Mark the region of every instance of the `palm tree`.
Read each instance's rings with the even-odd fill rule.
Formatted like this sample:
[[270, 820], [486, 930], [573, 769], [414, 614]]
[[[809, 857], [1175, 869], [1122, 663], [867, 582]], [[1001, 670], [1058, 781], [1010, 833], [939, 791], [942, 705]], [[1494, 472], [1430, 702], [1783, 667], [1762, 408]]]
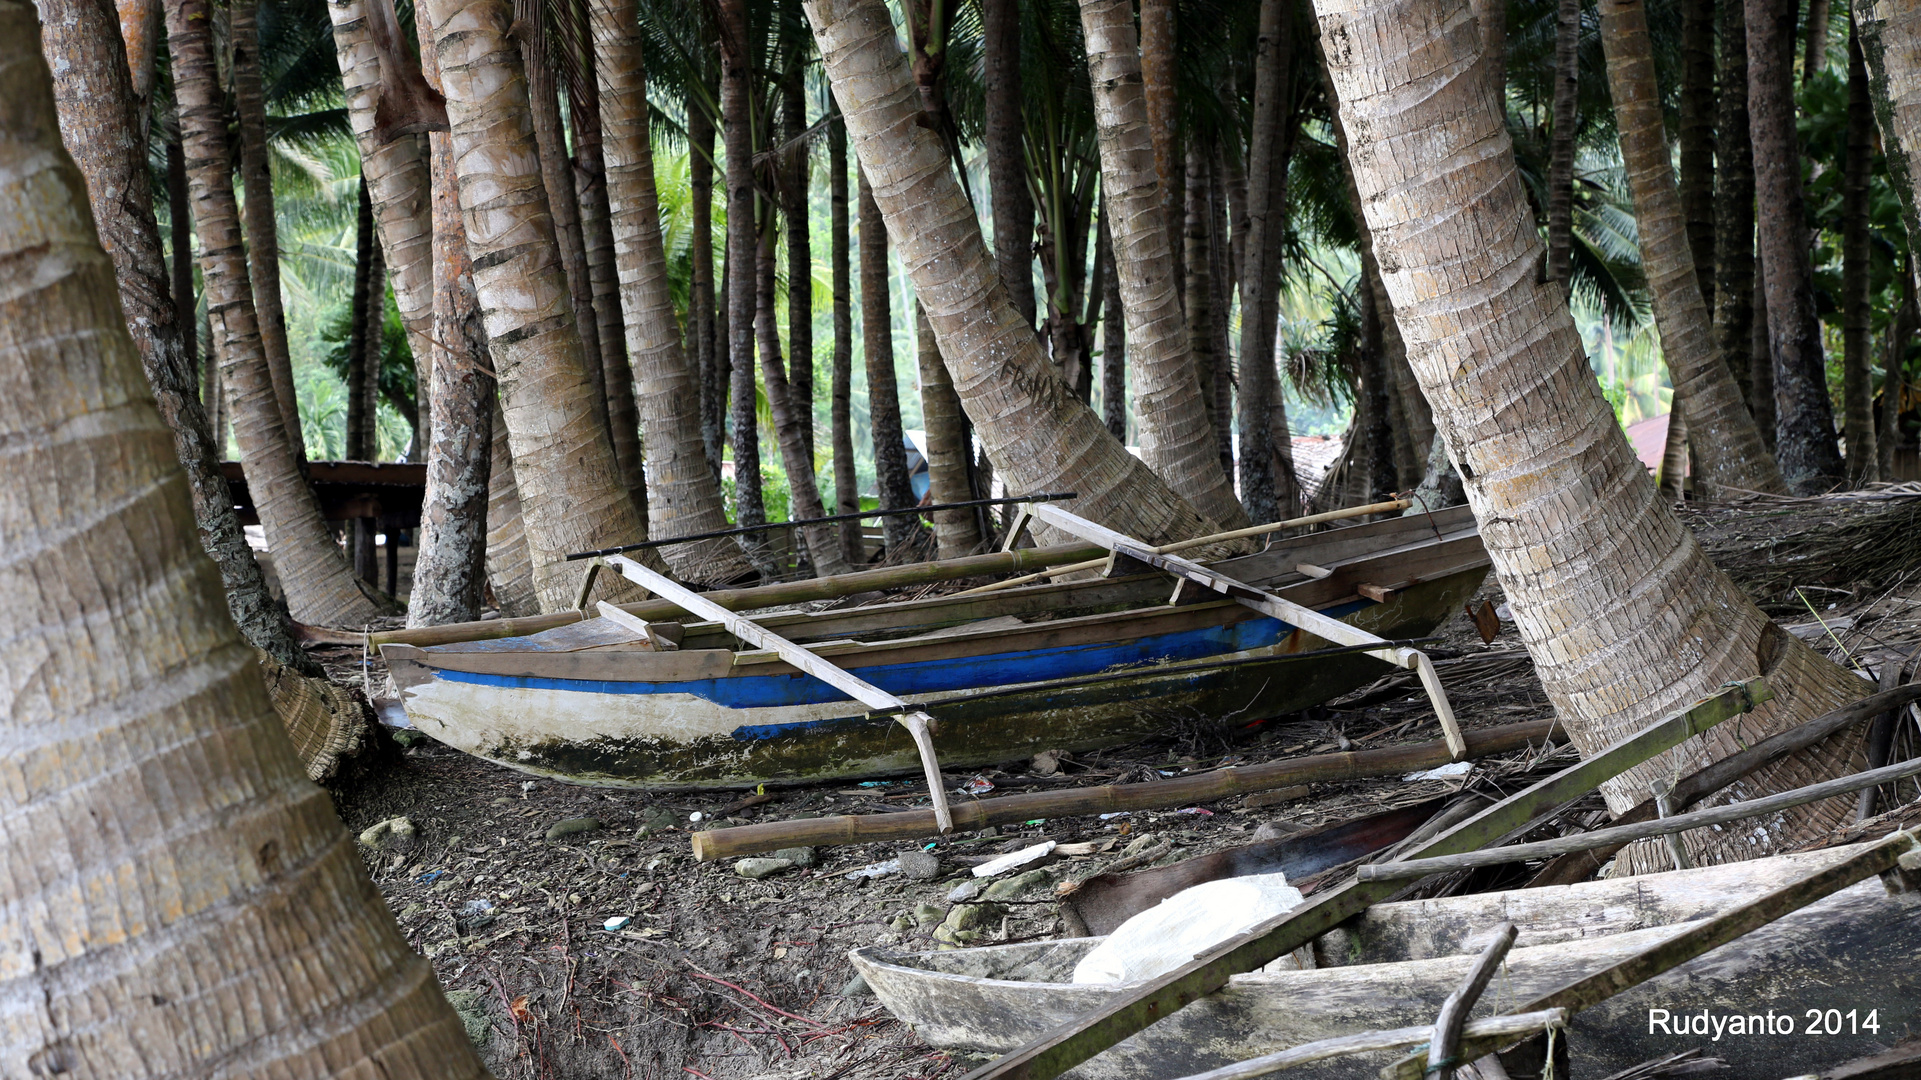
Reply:
[[[635, 0], [594, 0], [591, 8], [608, 192], [628, 356], [632, 362], [635, 398], [645, 434], [642, 442], [649, 479], [646, 488], [650, 532], [658, 539], [728, 528], [719, 479], [706, 460], [699, 410], [687, 406], [699, 398], [669, 289], [651, 140], [642, 44]], [[750, 570], [738, 544], [726, 540], [666, 548], [666, 561], [685, 580], [722, 582], [731, 580]]]
[[[1685, 421], [1698, 464], [1697, 480], [1708, 493], [1727, 490], [1785, 492], [1779, 468], [1767, 452], [1733, 377], [1714, 349], [1712, 327], [1697, 274], [1663, 123], [1643, 0], [1601, 0], [1602, 35], [1621, 151], [1632, 191], [1642, 259], [1665, 357], [1671, 367], [1678, 416]], [[1678, 486], [1679, 468], [1664, 467], [1664, 478]]]
[[[927, 443], [930, 495], [934, 503], [964, 502], [974, 498], [970, 477], [971, 451], [967, 444], [966, 420], [923, 306], [916, 304], [917, 365], [920, 374], [923, 426]], [[939, 559], [956, 558], [977, 553], [983, 543], [979, 515], [972, 509], [937, 511], [932, 515]]]
[[461, 201], [478, 296], [487, 324], [536, 594], [543, 611], [571, 606], [579, 579], [562, 561], [566, 553], [633, 542], [645, 537], [645, 525], [624, 484], [595, 401], [600, 391], [587, 368], [559, 254], [534, 135], [526, 81], [512, 32], [513, 12], [508, 0], [437, 0], [427, 6], [451, 127], [452, 147], [461, 169]]
[[1280, 393], [1275, 381], [1273, 332], [1277, 319], [1270, 303], [1278, 277], [1277, 250], [1285, 199], [1285, 171], [1276, 167], [1278, 141], [1287, 106], [1284, 99], [1289, 73], [1289, 21], [1286, 4], [1279, 0], [1262, 0], [1255, 61], [1253, 129], [1247, 144], [1247, 223], [1239, 283], [1242, 309], [1238, 409], [1240, 494], [1249, 519], [1264, 522], [1286, 517], [1291, 499], [1287, 478], [1275, 476], [1276, 450], [1269, 416]]
[[1203, 397], [1176, 284], [1179, 273], [1170, 243], [1171, 223], [1166, 219], [1141, 71], [1142, 59], [1128, 0], [1080, 0], [1099, 137], [1105, 222], [1110, 226], [1112, 255], [1133, 369], [1143, 452], [1150, 467], [1222, 530], [1242, 528], [1250, 522], [1220, 464], [1206, 402]]
[[[1479, 40], [1462, 33], [1446, 0], [1316, 0], [1315, 6], [1344, 124], [1357, 137], [1349, 155], [1403, 337], [1418, 350], [1411, 358], [1467, 489], [1493, 563], [1545, 688], [1577, 745], [1588, 753], [1731, 680], [1765, 673], [1778, 697], [1747, 716], [1603, 786], [1617, 812], [1643, 800], [1648, 781], [1704, 756], [1713, 758], [1863, 695], [1866, 685], [1775, 627], [1707, 558], [1657, 495], [1593, 378], [1562, 291], [1534, 273], [1543, 252], [1495, 94], [1477, 75]], [[1751, 857], [1837, 823], [1847, 806], [1809, 806], [1761, 843], [1705, 832], [1687, 840], [1704, 861]], [[1859, 735], [1784, 760], [1753, 779], [1759, 791], [1776, 790], [1853, 768], [1862, 751]]]
[[[755, 334], [758, 241], [753, 156], [752, 46], [745, 0], [720, 0], [718, 9], [721, 64], [720, 118], [726, 157], [725, 181], [727, 218], [726, 273], [727, 352], [731, 368], [729, 417], [734, 454], [736, 523], [745, 527], [767, 523], [763, 498], [756, 409]], [[757, 566], [765, 560], [765, 546], [758, 538], [743, 538], [742, 545]], [[770, 572], [772, 565], [761, 567], [763, 574]]]
[[255, 319], [233, 188], [224, 102], [218, 86], [207, 0], [168, 0], [167, 17], [172, 68], [210, 321], [216, 334], [222, 384], [252, 495], [293, 617], [305, 623], [355, 625], [386, 609], [373, 590], [362, 585], [341, 553], [302, 474], [279, 407]]
[[1185, 157], [1180, 148], [1177, 87], [1176, 0], [1143, 0], [1140, 7], [1139, 58], [1142, 96], [1145, 100], [1146, 122], [1153, 150], [1154, 167], [1161, 199], [1161, 214], [1174, 267], [1174, 286], [1177, 298], [1185, 305]]
[[1784, 479], [1798, 492], [1822, 491], [1845, 480], [1826, 383], [1802, 182], [1791, 59], [1797, 6], [1784, 0], [1745, 0], [1748, 59], [1750, 126], [1756, 175], [1757, 227], [1766, 297], [1768, 335], [1772, 347], [1776, 422], [1776, 452]]
[[[483, 1078], [487, 1074], [424, 961], [402, 939], [323, 790], [309, 782], [279, 725], [249, 649], [221, 612], [220, 577], [196, 541], [187, 487], [114, 296], [115, 272], [92, 228], [83, 177], [62, 149], [34, 6], [21, 0], [0, 0], [0, 157], [15, 164], [0, 182], [0, 261], [8, 280], [0, 306], [0, 445], [7, 447], [9, 481], [0, 497], [1, 667], [16, 675], [0, 693], [0, 721], [17, 781], [0, 788], [0, 857], [11, 867], [9, 932], [33, 946], [31, 962], [10, 964], [0, 986], [8, 1001], [35, 1003], [5, 1023], [7, 1074], [208, 1075], [237, 1066], [265, 1075], [376, 1074]], [[49, 843], [64, 828], [87, 820], [114, 823], [65, 842]], [[175, 47], [176, 78], [198, 58]], [[194, 1031], [192, 1038], [154, 1038], [154, 1031]]]
[[[837, 516], [851, 514], [860, 509], [852, 416], [852, 372], [851, 231], [848, 182], [848, 159], [845, 129], [836, 114], [829, 129], [830, 250], [833, 336], [832, 370], [830, 389], [830, 437]], [[844, 559], [852, 566], [864, 561], [859, 521], [842, 521], [840, 531]]]
[[1578, 52], [1581, 18], [1581, 0], [1557, 0], [1550, 167], [1548, 186], [1547, 276], [1568, 291], [1571, 285], [1573, 176], [1579, 97], [1579, 73]]
[[1890, 178], [1901, 200], [1909, 238], [1921, 237], [1921, 11], [1910, 5], [1879, 3], [1874, 0], [1854, 0], [1853, 13], [1869, 78], [1870, 93], [1879, 127]]
[[229, 32], [232, 51], [232, 85], [238, 129], [248, 263], [261, 339], [283, 421], [298, 457], [305, 457], [282, 303], [275, 204], [269, 161], [265, 97], [262, 82], [257, 0], [242, 0], [232, 5]]
[[[891, 510], [911, 507], [916, 503], [907, 473], [897, 379], [894, 363], [888, 235], [864, 167], [857, 185], [860, 244], [860, 275], [863, 343], [872, 443], [880, 508]], [[912, 547], [911, 540], [918, 528], [917, 520], [904, 514], [882, 518], [883, 537], [889, 556], [897, 561]]]
[[963, 403], [1011, 491], [1075, 490], [1078, 513], [1154, 543], [1198, 535], [1206, 529], [1203, 517], [1109, 435], [1099, 419], [1054, 373], [998, 277], [978, 225], [952, 172], [949, 153], [937, 134], [915, 124], [921, 99], [895, 38], [891, 19], [882, 0], [809, 0], [806, 7], [823, 63], [891, 240], [901, 251]]
[[996, 264], [1016, 308], [1032, 327], [1038, 323], [1032, 286], [1032, 241], [1034, 212], [1026, 176], [1022, 110], [1021, 39], [1021, 0], [981, 0], [984, 80], [984, 140], [988, 165]]
[[1752, 370], [1757, 363], [1771, 364], [1766, 353], [1754, 353], [1755, 290], [1753, 161], [1749, 126], [1745, 4], [1724, 0], [1719, 5], [1719, 42], [1715, 188], [1715, 260], [1714, 321], [1717, 348], [1747, 400], [1765, 444], [1773, 437], [1772, 397], [1767, 412], [1759, 410]]
[[1877, 463], [1870, 348], [1872, 313], [1870, 251], [1870, 192], [1874, 125], [1867, 74], [1859, 34], [1851, 22], [1848, 38], [1847, 121], [1843, 171], [1843, 244], [1842, 302], [1843, 310], [1843, 419], [1849, 480], [1857, 484], [1876, 479]]

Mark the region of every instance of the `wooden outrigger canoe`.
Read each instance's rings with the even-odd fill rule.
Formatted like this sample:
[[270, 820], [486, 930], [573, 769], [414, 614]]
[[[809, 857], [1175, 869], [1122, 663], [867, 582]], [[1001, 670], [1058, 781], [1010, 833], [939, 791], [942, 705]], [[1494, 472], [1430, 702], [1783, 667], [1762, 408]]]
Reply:
[[[753, 623], [934, 714], [939, 762], [950, 769], [987, 765], [1054, 748], [1084, 751], [1136, 739], [1178, 720], [1241, 724], [1319, 703], [1393, 669], [1359, 648], [1329, 649], [1328, 642], [1237, 602], [1190, 588], [1169, 603], [1172, 584], [1162, 573], [1142, 573], [864, 607], [756, 616]], [[384, 643], [381, 648], [412, 724], [447, 745], [526, 772], [588, 784], [674, 789], [793, 783], [916, 772], [922, 763], [906, 730], [766, 650], [744, 650], [718, 622], [652, 623], [679, 648], [663, 652], [611, 619], [592, 619], [525, 636], [424, 647]], [[1427, 634], [1477, 589], [1489, 566], [1470, 512], [1459, 508], [1427, 516], [1393, 519], [1284, 540], [1258, 554], [1214, 563], [1212, 569], [1389, 640]]]
[[[1479, 953], [1485, 933], [1503, 920], [1515, 923], [1521, 934], [1475, 1015], [1499, 1015], [1553, 988], [1682, 935], [1794, 879], [1842, 862], [1867, 844], [1706, 868], [1570, 885], [1375, 905], [1363, 915], [1313, 942], [1314, 969], [1302, 970], [1285, 957], [1267, 971], [1233, 976], [1226, 986], [1067, 1072], [1079, 1080], [1171, 1080], [1293, 1046], [1352, 1032], [1428, 1024]], [[1695, 1047], [1729, 1062], [1733, 1076], [1778, 1078], [1809, 1073], [1896, 1042], [1921, 1019], [1921, 894], [1892, 895], [1873, 876], [1576, 1014], [1571, 1025], [1574, 1077], [1601, 1077], [1643, 1061]], [[1102, 938], [1081, 938], [928, 952], [865, 947], [849, 953], [854, 965], [887, 1008], [935, 1047], [1002, 1054], [1120, 999], [1133, 986], [1071, 984], [1073, 966]], [[1298, 1067], [1285, 1076], [1368, 1077], [1397, 1053]], [[1750, 1031], [1750, 1016], [1773, 1017], [1776, 1031]], [[1820, 1033], [1809, 1032], [1810, 1015], [1819, 1017]], [[1691, 1031], [1705, 1012], [1704, 1034]]]

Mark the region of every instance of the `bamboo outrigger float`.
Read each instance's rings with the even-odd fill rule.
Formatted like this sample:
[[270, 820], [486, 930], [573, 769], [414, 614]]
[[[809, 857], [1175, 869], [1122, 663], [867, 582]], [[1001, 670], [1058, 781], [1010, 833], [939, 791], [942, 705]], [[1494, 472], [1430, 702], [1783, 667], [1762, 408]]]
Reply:
[[[602, 618], [542, 616], [547, 628], [516, 636], [421, 646], [391, 634], [377, 638], [413, 725], [446, 744], [523, 771], [583, 783], [662, 789], [739, 787], [919, 772], [939, 791], [938, 768], [981, 767], [1050, 749], [1087, 750], [1140, 738], [1184, 714], [1239, 724], [1316, 704], [1377, 677], [1394, 664], [1420, 670], [1427, 659], [1409, 644], [1458, 609], [1486, 575], [1488, 561], [1467, 508], [1287, 538], [1260, 553], [1200, 566], [1043, 505], [1029, 507], [1037, 519], [1085, 540], [1048, 549], [1056, 565], [1111, 551], [1109, 576], [863, 607], [741, 616], [734, 614], [790, 586], [695, 595], [616, 557], [605, 565], [656, 590], [658, 599], [601, 610]], [[969, 565], [1019, 570], [1028, 550], [973, 557]], [[832, 594], [833, 583], [807, 582], [813, 596]], [[1456, 758], [1466, 750], [1455, 731], [1448, 742]]]

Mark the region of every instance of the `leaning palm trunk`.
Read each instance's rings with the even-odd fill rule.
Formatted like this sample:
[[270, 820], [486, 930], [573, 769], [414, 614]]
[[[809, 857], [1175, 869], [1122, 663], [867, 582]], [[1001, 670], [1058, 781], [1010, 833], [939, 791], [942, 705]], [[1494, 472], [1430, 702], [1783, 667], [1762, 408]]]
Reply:
[[[429, 133], [434, 245], [434, 347], [427, 364], [435, 418], [429, 432], [428, 471], [408, 613], [410, 628], [479, 619], [486, 586], [487, 513], [495, 410], [493, 379], [485, 367], [488, 344], [473, 280], [448, 133]], [[437, 90], [440, 78], [425, 21], [419, 24], [424, 79]]]
[[260, 66], [257, 0], [243, 0], [232, 5], [230, 28], [233, 89], [238, 126], [248, 262], [261, 341], [283, 420], [297, 457], [304, 457], [304, 446], [291, 365], [281, 293], [276, 215], [266, 131], [266, 114]]
[[85, 178], [97, 228], [112, 256], [121, 305], [155, 399], [173, 435], [175, 451], [187, 476], [201, 544], [219, 568], [230, 614], [247, 640], [280, 664], [309, 676], [322, 674], [294, 640], [286, 616], [273, 599], [234, 513], [234, 502], [210, 436], [206, 411], [195, 392], [195, 371], [167, 285], [168, 274], [153, 205], [141, 125], [134, 114], [141, 104], [130, 83], [126, 57], [113, 30], [113, 9], [100, 0], [47, 0], [43, 7], [42, 50], [63, 60], [62, 78], [53, 86], [62, 134]]
[[561, 561], [566, 553], [644, 540], [644, 526], [624, 486], [596, 404], [597, 387], [587, 369], [554, 236], [518, 51], [512, 39], [513, 12], [506, 0], [439, 0], [429, 6], [437, 63], [446, 94], [454, 156], [460, 167], [462, 213], [500, 394], [535, 589], [543, 611], [571, 606], [579, 577]]
[[420, 129], [428, 124], [424, 118], [406, 117], [400, 132], [381, 126], [382, 62], [395, 63], [391, 41], [385, 55], [374, 32], [376, 21], [398, 27], [390, 0], [328, 0], [343, 90], [395, 300], [415, 358], [431, 357], [434, 307], [431, 190], [427, 144]]
[[492, 402], [493, 415], [491, 428], [485, 564], [487, 579], [502, 617], [516, 617], [540, 613], [540, 603], [534, 584], [532, 558], [523, 527], [522, 504], [515, 479], [513, 460], [503, 411], [497, 393]]
[[92, 228], [82, 176], [62, 149], [33, 5], [0, 0], [0, 159], [10, 164], [0, 178], [0, 387], [0, 439], [8, 480], [0, 489], [0, 643], [0, 743], [7, 747], [8, 782], [0, 787], [0, 859], [8, 868], [8, 962], [0, 968], [0, 1073], [8, 1076], [423, 1075], [477, 1079], [487, 1075], [424, 960], [407, 948], [324, 791], [307, 781], [275, 715], [250, 651], [221, 612], [220, 577], [196, 544], [188, 488], [117, 305], [114, 270]]
[[282, 417], [258, 333], [234, 195], [223, 100], [217, 86], [207, 0], [168, 0], [167, 13], [174, 82], [199, 244], [199, 257], [224, 391], [247, 479], [292, 617], [306, 623], [353, 626], [386, 609], [372, 589], [364, 589], [341, 553], [302, 474]]
[[[1536, 276], [1542, 248], [1496, 98], [1479, 74], [1481, 41], [1467, 16], [1467, 0], [1314, 0], [1362, 201], [1412, 362], [1461, 474], [1493, 564], [1549, 697], [1579, 749], [1591, 752], [1732, 680], [1766, 674], [1775, 700], [1604, 785], [1605, 798], [1618, 813], [1643, 800], [1651, 780], [1711, 759], [1863, 695], [1866, 685], [1777, 628], [1719, 571], [1657, 496], [1593, 377], [1561, 290]], [[1833, 802], [1806, 807], [1759, 837], [1697, 830], [1686, 842], [1704, 862], [1756, 857], [1834, 825], [1853, 810]], [[1863, 753], [1859, 735], [1836, 739], [1756, 773], [1749, 794], [1780, 789], [1855, 767]]]
[[936, 134], [914, 124], [921, 103], [882, 0], [810, 0], [805, 4], [826, 71], [892, 241], [900, 248], [962, 402], [1011, 492], [1077, 491], [1076, 512], [1152, 543], [1199, 535], [1207, 527], [1201, 515], [1110, 436], [1097, 416], [1055, 375], [999, 279], [976, 220], [948, 166], [947, 153]]
[[1908, 237], [1921, 237], [1921, 8], [1894, 0], [1853, 0], [1853, 11], [1869, 81], [1871, 97], [1880, 132], [1889, 177], [1901, 201]]
[[[728, 528], [718, 475], [708, 465], [702, 440], [701, 409], [689, 407], [700, 397], [687, 359], [669, 285], [654, 173], [641, 37], [635, 0], [593, 0], [592, 11], [607, 187], [628, 355], [632, 363], [634, 395], [643, 428], [650, 532], [656, 540]], [[736, 542], [720, 540], [664, 548], [666, 561], [683, 580], [725, 582], [745, 574], [750, 568]]]
[[[1621, 150], [1634, 203], [1640, 249], [1664, 356], [1670, 366], [1677, 408], [1696, 453], [1697, 483], [1709, 496], [1727, 489], [1785, 493], [1779, 467], [1768, 453], [1732, 375], [1715, 350], [1711, 321], [1698, 279], [1664, 129], [1643, 0], [1601, 0], [1602, 37]], [[1680, 491], [1679, 469], [1668, 480]]]
[[1171, 245], [1141, 75], [1141, 58], [1129, 0], [1080, 0], [1099, 136], [1104, 206], [1111, 212], [1112, 259], [1119, 285], [1144, 457], [1157, 474], [1221, 529], [1238, 529], [1251, 523], [1219, 461], [1176, 284], [1178, 272]]

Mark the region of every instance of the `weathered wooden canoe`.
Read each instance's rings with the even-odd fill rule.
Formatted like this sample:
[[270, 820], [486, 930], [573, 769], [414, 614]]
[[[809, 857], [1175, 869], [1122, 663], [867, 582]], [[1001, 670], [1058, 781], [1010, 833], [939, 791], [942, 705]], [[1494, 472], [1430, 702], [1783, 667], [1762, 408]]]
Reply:
[[[1086, 750], [1136, 739], [1178, 720], [1239, 724], [1320, 703], [1393, 669], [1354, 650], [1304, 656], [1329, 647], [1323, 640], [1226, 599], [1170, 603], [1171, 579], [1150, 573], [847, 609], [756, 616], [760, 626], [809, 648], [876, 686], [929, 709], [938, 720], [934, 743], [943, 766], [960, 769], [1009, 760], [1052, 748]], [[429, 647], [381, 646], [412, 725], [455, 748], [525, 771], [583, 783], [667, 789], [789, 783], [918, 772], [917, 751], [903, 729], [766, 651], [741, 651], [718, 624], [700, 622], [666, 628], [681, 635], [678, 651], [650, 651], [603, 618], [531, 635]], [[1219, 563], [1222, 571], [1392, 640], [1428, 633], [1479, 586], [1488, 564], [1471, 516], [1462, 508], [1427, 517], [1395, 519], [1299, 537], [1254, 555]]]
[[[1181, 1077], [1322, 1038], [1431, 1023], [1443, 1000], [1458, 985], [1481, 947], [1479, 936], [1506, 919], [1520, 927], [1520, 937], [1474, 1015], [1491, 1016], [1661, 942], [1814, 870], [1842, 861], [1859, 848], [1841, 848], [1715, 867], [1583, 884], [1381, 905], [1314, 943], [1316, 968], [1236, 975], [1224, 989], [1164, 1019], [1066, 1074], [1083, 1080], [1160, 1080]], [[1804, 1073], [1893, 1044], [1921, 1020], [1921, 894], [1891, 895], [1872, 877], [1574, 1016], [1571, 1029], [1574, 1077], [1600, 1077], [1654, 1057], [1698, 1046], [1732, 1064], [1734, 1076], [1776, 1078]], [[901, 953], [878, 947], [855, 949], [850, 957], [883, 1004], [936, 1047], [1001, 1054], [1114, 1001], [1126, 988], [1068, 983], [1075, 963], [1102, 938], [1082, 938], [934, 952]], [[1379, 1054], [1293, 1069], [1288, 1077], [1364, 1077], [1397, 1055]], [[1731, 1017], [1770, 1017], [1792, 1019], [1791, 1033], [1731, 1033]], [[1839, 1016], [1840, 1034], [1809, 1034], [1810, 1010], [1820, 1011], [1822, 1032]], [[1677, 1034], [1685, 1017], [1689, 1031], [1705, 1011], [1706, 1035]], [[1872, 1010], [1879, 1033], [1861, 1028]]]

